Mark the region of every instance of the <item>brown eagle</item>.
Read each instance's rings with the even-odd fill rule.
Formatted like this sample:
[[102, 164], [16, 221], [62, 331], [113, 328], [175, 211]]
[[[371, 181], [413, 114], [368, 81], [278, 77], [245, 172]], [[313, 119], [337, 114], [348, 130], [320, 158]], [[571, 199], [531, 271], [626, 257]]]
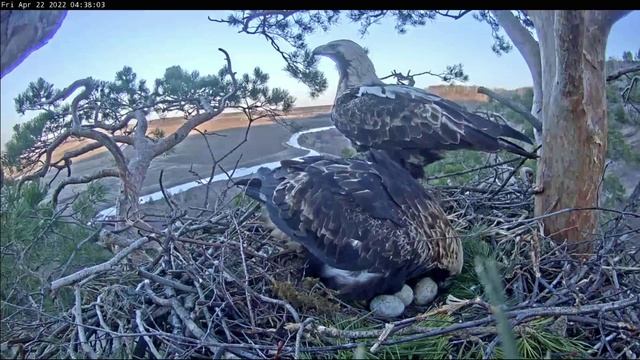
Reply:
[[315, 48], [313, 54], [317, 56], [326, 56], [336, 63], [339, 73], [339, 84], [331, 116], [336, 128], [352, 141], [358, 152], [373, 148], [384, 150], [412, 174], [416, 179], [424, 177], [423, 166], [441, 159], [443, 151], [465, 149], [494, 152], [502, 149], [529, 158], [536, 158], [536, 155], [507, 139], [509, 138], [533, 144], [530, 138], [510, 126], [496, 123], [478, 115], [470, 112], [458, 104], [418, 88], [404, 85], [385, 84], [377, 76], [373, 64], [362, 47], [351, 40], [337, 40]]
[[377, 295], [397, 293], [407, 281], [427, 276], [437, 281], [460, 273], [463, 262], [463, 252], [460, 240], [437, 200], [383, 151], [372, 150], [359, 155], [364, 159], [344, 159], [328, 155], [310, 156], [295, 160], [283, 160], [280, 167], [274, 169], [260, 168], [254, 178], [241, 180], [235, 183], [245, 187], [246, 194], [264, 204], [270, 219], [277, 228], [306, 249], [312, 274], [318, 276], [330, 287], [338, 290], [343, 298], [351, 300], [368, 300]]

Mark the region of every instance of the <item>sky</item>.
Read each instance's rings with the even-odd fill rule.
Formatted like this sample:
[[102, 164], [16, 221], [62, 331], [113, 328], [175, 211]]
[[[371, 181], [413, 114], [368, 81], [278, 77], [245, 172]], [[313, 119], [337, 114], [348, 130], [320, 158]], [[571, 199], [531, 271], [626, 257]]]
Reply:
[[[227, 14], [223, 11], [69, 11], [59, 30], [47, 44], [34, 52], [15, 69], [0, 81], [0, 118], [2, 147], [9, 140], [14, 124], [30, 119], [29, 115], [21, 116], [15, 111], [14, 98], [26, 89], [28, 83], [41, 77], [59, 88], [64, 88], [77, 79], [88, 77], [104, 80], [112, 80], [116, 72], [126, 65], [132, 67], [140, 79], [146, 79], [151, 85], [169, 66], [178, 65], [189, 71], [198, 70], [202, 75], [215, 74], [224, 64], [224, 58], [217, 49], [221, 47], [229, 51], [234, 70], [239, 73], [251, 72], [256, 65], [270, 75], [269, 86], [287, 89], [297, 99], [296, 106], [331, 104], [336, 91], [338, 76], [335, 66], [328, 58], [321, 58], [319, 67], [328, 78], [329, 88], [318, 98], [310, 99], [307, 87], [291, 77], [283, 70], [284, 61], [261, 36], [242, 34], [225, 24], [210, 22], [206, 17], [221, 18]], [[423, 27], [409, 28], [406, 34], [396, 34], [391, 18], [371, 27], [369, 33], [362, 38], [358, 31], [359, 26], [345, 20], [325, 33], [318, 33], [308, 37], [308, 43], [313, 47], [338, 39], [351, 39], [366, 47], [380, 77], [388, 75], [393, 70], [416, 73], [428, 70], [435, 72], [443, 71], [447, 65], [462, 63], [470, 79], [466, 84], [509, 89], [532, 85], [530, 75], [523, 59], [515, 49], [499, 57], [491, 51], [492, 40], [489, 26], [474, 19], [470, 15], [458, 20], [439, 18]], [[640, 11], [634, 11], [615, 24], [610, 34], [607, 47], [607, 56], [621, 57], [623, 50], [637, 52], [640, 46]], [[417, 78], [415, 86], [423, 87], [443, 83], [434, 77], [422, 76]]]

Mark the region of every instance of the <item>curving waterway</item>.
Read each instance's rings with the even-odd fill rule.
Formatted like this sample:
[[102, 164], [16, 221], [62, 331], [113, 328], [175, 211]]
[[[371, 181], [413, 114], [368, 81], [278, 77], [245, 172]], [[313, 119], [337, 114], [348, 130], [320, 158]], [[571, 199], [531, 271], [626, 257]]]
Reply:
[[[285, 144], [291, 147], [302, 150], [307, 151], [307, 153], [293, 159], [299, 159], [303, 157], [319, 155], [320, 153], [312, 149], [304, 147], [298, 143], [301, 135], [324, 131], [334, 128], [336, 126], [327, 126], [304, 130], [294, 133]], [[271, 169], [280, 166], [280, 161], [276, 161], [255, 165], [256, 166], [236, 168], [231, 178], [239, 178], [256, 173], [259, 168], [264, 167]], [[188, 190], [195, 187], [200, 186], [209, 181], [209, 177], [208, 177], [182, 184], [166, 189], [167, 193], [174, 195]], [[139, 198], [140, 204], [145, 203], [163, 198], [162, 191], [158, 191], [147, 195], [144, 195]], [[99, 212], [96, 216], [99, 219], [115, 215], [116, 210], [114, 206]], [[228, 175], [223, 173], [214, 176], [212, 182], [228, 180]]]

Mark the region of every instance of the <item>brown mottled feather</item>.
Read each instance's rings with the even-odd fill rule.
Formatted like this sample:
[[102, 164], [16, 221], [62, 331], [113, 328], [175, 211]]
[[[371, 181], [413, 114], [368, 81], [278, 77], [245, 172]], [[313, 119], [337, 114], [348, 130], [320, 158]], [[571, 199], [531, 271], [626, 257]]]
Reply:
[[[460, 273], [462, 262], [462, 251], [460, 241], [442, 209], [429, 193], [396, 163], [382, 151], [370, 151], [368, 162], [356, 159], [343, 159], [327, 156], [306, 157], [299, 161], [282, 161], [282, 168], [269, 172], [264, 171], [260, 176], [262, 186], [259, 190], [265, 197], [270, 217], [274, 224], [294, 240], [302, 244], [309, 252], [323, 263], [339, 269], [384, 274], [402, 274], [402, 281], [438, 269], [452, 275]], [[248, 186], [247, 194], [253, 195]]]
[[412, 174], [416, 179], [424, 176], [423, 166], [440, 159], [444, 151], [465, 149], [494, 152], [502, 149], [529, 158], [537, 156], [508, 139], [514, 139], [532, 144], [531, 139], [508, 125], [494, 122], [468, 111], [459, 105], [436, 95], [411, 86], [386, 84], [380, 80], [367, 53], [359, 44], [346, 39], [332, 41], [313, 50], [314, 55], [328, 57], [336, 63], [339, 74], [338, 89], [332, 112], [332, 118], [338, 130], [351, 140], [360, 152], [372, 148], [384, 150]]
[[[510, 127], [494, 123], [475, 114], [470, 113], [456, 104], [418, 89], [394, 85], [386, 85], [372, 88], [394, 88], [393, 98], [382, 97], [372, 93], [359, 94], [360, 88], [351, 89], [337, 98], [332, 111], [332, 118], [337, 128], [360, 149], [375, 148], [387, 151], [391, 156], [402, 164], [409, 163], [420, 168], [441, 158], [441, 153], [448, 150], [467, 149], [494, 152], [503, 149], [534, 159], [535, 155], [501, 137], [511, 136], [523, 141], [531, 141]], [[416, 96], [407, 95], [414, 91]]]

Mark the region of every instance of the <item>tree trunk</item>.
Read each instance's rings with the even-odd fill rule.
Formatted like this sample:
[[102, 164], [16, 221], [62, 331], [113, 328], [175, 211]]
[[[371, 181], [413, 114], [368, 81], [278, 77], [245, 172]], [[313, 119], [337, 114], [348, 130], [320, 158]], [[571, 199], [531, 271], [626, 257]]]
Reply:
[[[603, 20], [602, 11], [548, 11], [537, 13], [533, 16], [540, 45], [542, 65], [542, 89], [543, 151], [538, 163], [537, 184], [542, 186], [543, 192], [537, 195], [535, 201], [535, 212], [537, 216], [569, 208], [586, 208], [598, 206], [599, 187], [603, 174], [607, 140], [607, 114], [605, 84], [605, 50], [610, 24]], [[574, 254], [587, 256], [592, 252], [598, 217], [596, 211], [573, 211], [543, 219], [545, 233], [559, 243], [566, 241]]]
[[117, 204], [116, 203], [117, 215], [119, 217], [134, 220], [140, 215], [139, 199], [143, 184], [152, 159], [144, 156], [138, 156], [131, 160], [128, 166], [128, 181], [122, 181], [121, 189]]
[[[533, 99], [531, 111], [532, 115], [539, 119], [541, 118], [542, 110], [543, 97], [541, 84], [534, 86], [533, 91]], [[538, 131], [534, 127], [534, 137], [536, 145], [542, 145], [542, 133]], [[543, 149], [541, 147], [537, 153], [541, 154]]]

